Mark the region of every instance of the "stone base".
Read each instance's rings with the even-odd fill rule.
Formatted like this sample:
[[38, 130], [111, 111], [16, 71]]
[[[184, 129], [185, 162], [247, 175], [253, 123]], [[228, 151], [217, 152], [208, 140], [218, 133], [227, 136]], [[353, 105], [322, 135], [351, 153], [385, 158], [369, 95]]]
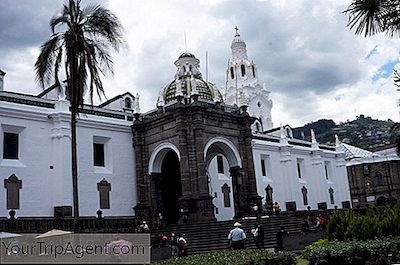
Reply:
[[203, 196], [195, 198], [191, 198], [189, 197], [180, 199], [180, 205], [182, 210], [182, 217], [180, 218], [180, 222], [185, 223], [195, 223], [201, 221], [216, 221], [214, 214], [214, 209], [215, 207], [212, 202], [213, 198], [208, 195], [207, 196]]

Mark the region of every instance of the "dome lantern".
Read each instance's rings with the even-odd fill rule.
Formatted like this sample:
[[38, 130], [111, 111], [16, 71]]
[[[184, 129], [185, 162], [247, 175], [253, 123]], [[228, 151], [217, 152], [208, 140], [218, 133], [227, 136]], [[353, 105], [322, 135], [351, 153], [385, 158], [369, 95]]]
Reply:
[[181, 54], [174, 64], [177, 68], [174, 81], [169, 84], [160, 92], [160, 96], [158, 100], [159, 104], [161, 102], [166, 105], [176, 102], [178, 97], [188, 98], [189, 100], [192, 96], [196, 96], [196, 99], [205, 100], [215, 102], [221, 102], [222, 96], [221, 92], [210, 82], [203, 80], [202, 75], [199, 69], [200, 67], [200, 60], [196, 58], [193, 54], [186, 52]]

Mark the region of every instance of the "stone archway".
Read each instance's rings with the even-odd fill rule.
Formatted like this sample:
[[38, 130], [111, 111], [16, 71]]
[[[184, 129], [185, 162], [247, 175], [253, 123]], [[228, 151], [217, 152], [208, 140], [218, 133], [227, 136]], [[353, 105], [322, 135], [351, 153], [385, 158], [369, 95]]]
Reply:
[[149, 160], [149, 173], [151, 182], [152, 198], [152, 204], [154, 208], [153, 214], [158, 217], [161, 213], [166, 224], [170, 224], [177, 223], [180, 217], [180, 210], [179, 201], [182, 195], [180, 164], [180, 154], [178, 149], [171, 143], [163, 143], [156, 147], [152, 153]]
[[[226, 213], [221, 215], [226, 217], [232, 212], [233, 217], [239, 217], [243, 216], [244, 199], [242, 195], [242, 162], [238, 150], [234, 144], [226, 138], [220, 137], [215, 137], [208, 141], [204, 150], [204, 160], [205, 158], [207, 172], [211, 173], [210, 165], [218, 156], [222, 156], [227, 163], [229, 168], [226, 173], [229, 177], [229, 179], [215, 180], [218, 176], [213, 176], [209, 175], [210, 191], [211, 192], [215, 190], [220, 191], [221, 189], [221, 197], [217, 198], [226, 205], [227, 200], [226, 196], [232, 196], [226, 193], [228, 187], [232, 190], [233, 200], [233, 209], [225, 209]], [[211, 196], [216, 197], [214, 194], [210, 194]], [[220, 174], [223, 172], [217, 172]]]

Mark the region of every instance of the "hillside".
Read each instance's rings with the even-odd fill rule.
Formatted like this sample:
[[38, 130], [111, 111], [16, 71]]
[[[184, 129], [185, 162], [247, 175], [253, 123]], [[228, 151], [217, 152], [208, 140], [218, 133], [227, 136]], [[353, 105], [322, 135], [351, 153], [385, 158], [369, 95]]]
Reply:
[[343, 142], [360, 147], [364, 149], [368, 149], [382, 145], [392, 143], [394, 138], [390, 133], [390, 129], [396, 123], [390, 120], [385, 121], [374, 119], [360, 115], [354, 120], [337, 124], [332, 120], [323, 119], [316, 122], [309, 123], [302, 127], [294, 128], [293, 133], [295, 138], [303, 139], [303, 133], [306, 140], [310, 140], [310, 130], [313, 129], [315, 133], [318, 142], [325, 144], [334, 144], [335, 134], [339, 135], [339, 139]]

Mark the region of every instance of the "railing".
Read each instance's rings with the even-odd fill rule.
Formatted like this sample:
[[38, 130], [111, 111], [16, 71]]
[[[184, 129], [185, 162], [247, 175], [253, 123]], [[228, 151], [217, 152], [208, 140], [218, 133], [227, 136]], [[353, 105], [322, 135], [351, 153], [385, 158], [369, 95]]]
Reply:
[[137, 221], [135, 217], [112, 217], [106, 218], [84, 217], [78, 219], [75, 221], [72, 217], [64, 218], [40, 217], [35, 217], [29, 218], [27, 217], [12, 219], [0, 218], [0, 231], [3, 231], [17, 233], [43, 233], [55, 229], [78, 232], [79, 233], [131, 233], [135, 232], [137, 225]]

